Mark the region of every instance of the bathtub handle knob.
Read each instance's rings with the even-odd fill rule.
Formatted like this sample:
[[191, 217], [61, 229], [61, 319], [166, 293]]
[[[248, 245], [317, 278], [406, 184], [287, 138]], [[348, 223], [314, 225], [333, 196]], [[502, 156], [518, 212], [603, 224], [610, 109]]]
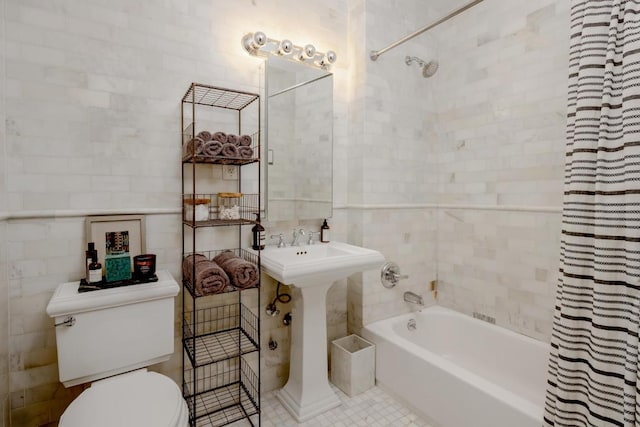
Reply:
[[400, 280], [404, 279], [408, 279], [409, 275], [402, 275], [400, 272], [400, 267], [396, 263], [392, 262], [388, 262], [382, 267], [381, 274], [381, 282], [384, 287], [389, 289], [395, 287]]

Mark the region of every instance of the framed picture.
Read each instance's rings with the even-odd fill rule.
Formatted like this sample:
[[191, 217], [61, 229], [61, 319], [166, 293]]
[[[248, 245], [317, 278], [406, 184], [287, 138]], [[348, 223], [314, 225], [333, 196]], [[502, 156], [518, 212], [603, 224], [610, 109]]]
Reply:
[[105, 267], [105, 255], [112, 257], [121, 256], [128, 256], [132, 258], [137, 255], [146, 253], [145, 240], [145, 226], [144, 215], [101, 215], [99, 216], [90, 216], [86, 218], [86, 233], [87, 243], [94, 242], [98, 255], [98, 261]]

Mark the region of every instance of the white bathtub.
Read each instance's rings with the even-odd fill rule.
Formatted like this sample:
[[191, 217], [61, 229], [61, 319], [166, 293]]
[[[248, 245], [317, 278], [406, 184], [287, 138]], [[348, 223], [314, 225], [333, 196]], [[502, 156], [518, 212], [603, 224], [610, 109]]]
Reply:
[[[373, 323], [364, 327], [362, 336], [376, 344], [376, 379], [378, 384], [410, 406], [435, 427], [539, 427], [542, 423], [549, 345], [442, 307], [434, 306], [420, 311]], [[406, 327], [410, 319], [415, 319], [416, 329], [411, 331]]]

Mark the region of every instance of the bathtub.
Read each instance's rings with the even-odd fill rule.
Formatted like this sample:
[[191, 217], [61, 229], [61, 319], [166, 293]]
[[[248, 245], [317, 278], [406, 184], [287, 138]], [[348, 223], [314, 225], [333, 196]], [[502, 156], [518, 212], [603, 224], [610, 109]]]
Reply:
[[[362, 336], [376, 344], [376, 383], [410, 407], [435, 427], [539, 427], [542, 423], [549, 345], [511, 331], [439, 306], [434, 306], [416, 312], [369, 324], [362, 329]], [[416, 328], [411, 330], [406, 326], [413, 318]]]

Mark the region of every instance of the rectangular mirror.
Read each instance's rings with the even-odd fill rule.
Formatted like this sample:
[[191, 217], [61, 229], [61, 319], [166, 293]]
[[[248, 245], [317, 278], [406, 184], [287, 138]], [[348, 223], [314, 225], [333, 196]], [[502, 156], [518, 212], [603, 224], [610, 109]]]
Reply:
[[278, 221], [329, 218], [332, 214], [332, 147], [333, 125], [333, 74], [325, 70], [271, 56], [266, 59], [264, 66], [265, 112], [265, 139], [264, 168], [266, 176], [266, 198], [264, 203], [268, 221]]

